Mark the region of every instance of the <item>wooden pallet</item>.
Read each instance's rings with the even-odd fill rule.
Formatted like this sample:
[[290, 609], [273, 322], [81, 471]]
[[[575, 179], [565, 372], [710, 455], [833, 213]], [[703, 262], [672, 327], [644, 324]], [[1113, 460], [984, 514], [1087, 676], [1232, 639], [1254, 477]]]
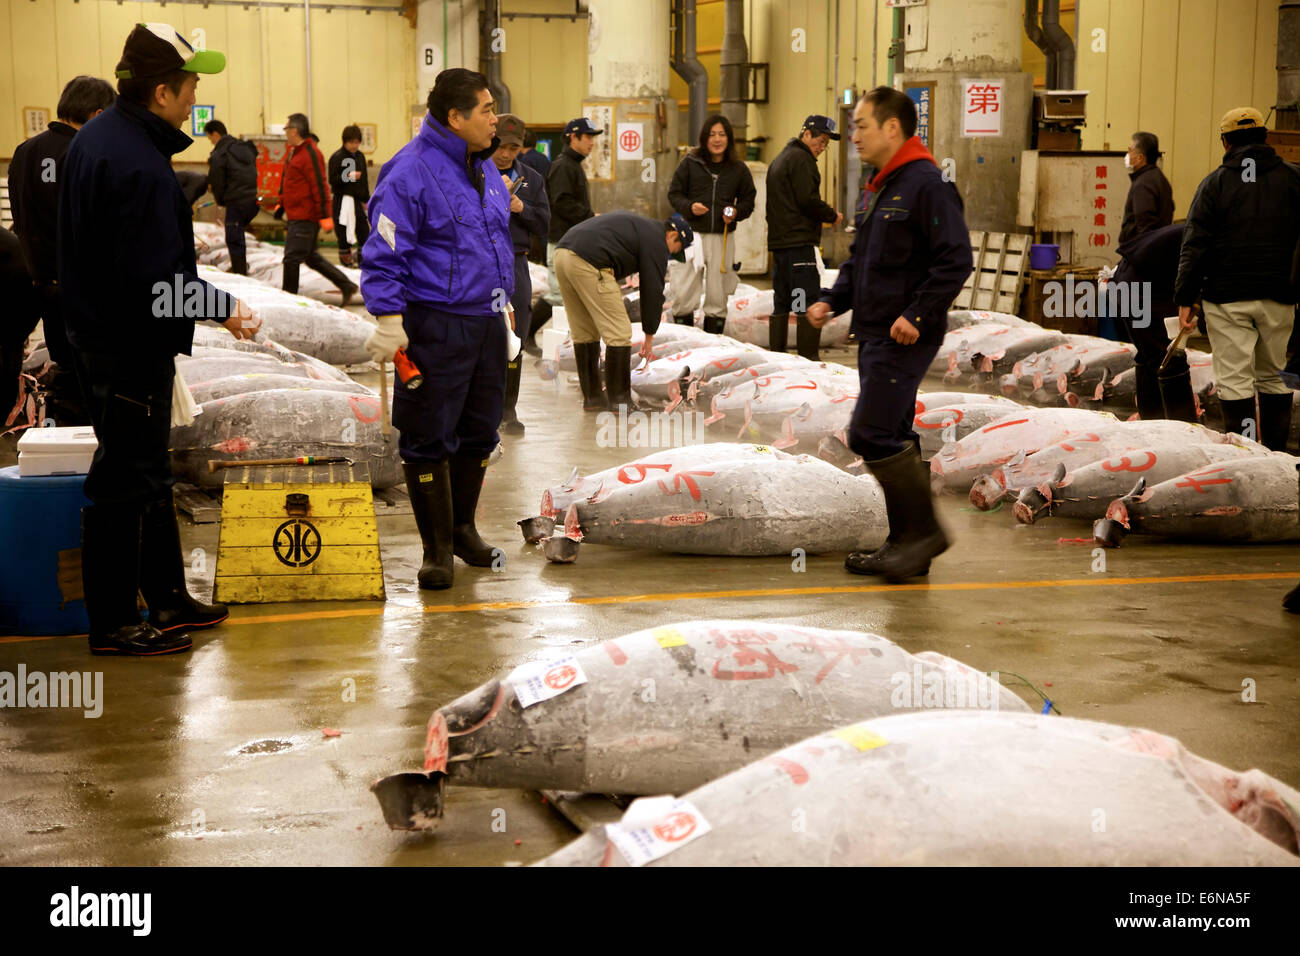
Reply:
[[994, 311], [1015, 314], [1019, 313], [1021, 296], [1028, 268], [1029, 250], [1032, 237], [1026, 234], [988, 232], [972, 230], [970, 234], [974, 268], [952, 308]]

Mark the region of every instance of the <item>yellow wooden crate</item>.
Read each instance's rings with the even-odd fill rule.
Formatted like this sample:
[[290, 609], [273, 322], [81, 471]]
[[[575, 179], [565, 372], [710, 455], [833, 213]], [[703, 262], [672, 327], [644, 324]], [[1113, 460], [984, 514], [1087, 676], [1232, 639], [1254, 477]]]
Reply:
[[300, 601], [384, 599], [385, 592], [368, 465], [269, 466], [228, 469], [223, 487], [222, 516], [216, 569], [214, 600], [224, 603], [262, 603]]

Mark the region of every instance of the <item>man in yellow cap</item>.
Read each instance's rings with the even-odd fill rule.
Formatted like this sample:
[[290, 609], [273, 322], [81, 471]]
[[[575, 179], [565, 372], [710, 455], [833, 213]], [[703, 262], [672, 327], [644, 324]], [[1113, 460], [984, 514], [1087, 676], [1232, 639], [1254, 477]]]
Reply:
[[1182, 329], [1195, 328], [1192, 306], [1201, 298], [1211, 345], [1216, 386], [1224, 411], [1225, 431], [1243, 433], [1278, 451], [1286, 448], [1294, 396], [1279, 374], [1286, 360], [1286, 347], [1292, 330], [1298, 293], [1294, 264], [1300, 233], [1300, 168], [1283, 161], [1267, 143], [1264, 117], [1254, 108], [1231, 109], [1221, 120], [1220, 133], [1225, 152], [1222, 163], [1201, 182], [1187, 215], [1174, 294]]
[[[57, 241], [58, 276], [67, 332], [99, 445], [83, 489], [92, 504], [83, 510], [82, 572], [93, 654], [152, 656], [185, 651], [192, 645], [187, 631], [217, 625], [227, 617], [226, 608], [197, 602], [187, 592], [173, 501], [169, 444], [175, 354], [191, 352], [196, 320], [219, 321], [238, 338], [251, 338], [259, 325], [242, 303], [203, 280], [197, 272], [190, 208], [171, 165], [171, 157], [193, 144], [181, 127], [189, 119], [199, 73], [218, 73], [226, 66], [223, 53], [195, 50], [169, 24], [141, 23], [131, 31], [116, 70], [119, 92], [114, 105], [84, 125], [73, 139], [60, 170]], [[148, 620], [141, 620], [136, 601], [137, 589], [150, 607]]]

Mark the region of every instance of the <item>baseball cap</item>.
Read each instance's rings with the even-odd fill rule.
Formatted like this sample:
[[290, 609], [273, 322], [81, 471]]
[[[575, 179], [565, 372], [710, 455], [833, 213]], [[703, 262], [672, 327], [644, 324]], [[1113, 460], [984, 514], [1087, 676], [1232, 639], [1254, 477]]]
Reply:
[[835, 121], [828, 116], [819, 116], [815, 113], [803, 121], [803, 128], [809, 130], [818, 136], [828, 136], [832, 139], [839, 140], [840, 134], [835, 131]]
[[137, 23], [126, 41], [121, 59], [114, 74], [120, 79], [147, 78], [160, 76], [175, 70], [211, 74], [219, 73], [225, 68], [226, 58], [223, 53], [211, 50], [196, 51], [169, 23]]
[[501, 146], [522, 146], [526, 130], [525, 124], [517, 115], [505, 113], [498, 115], [496, 134]]
[[583, 116], [569, 121], [564, 128], [564, 134], [581, 134], [598, 135], [602, 134], [605, 130], [595, 128], [587, 117]]
[[1220, 133], [1227, 133], [1239, 129], [1264, 128], [1264, 116], [1256, 109], [1249, 107], [1242, 107], [1230, 110], [1224, 114], [1220, 124]]
[[685, 261], [685, 255], [684, 250], [692, 244], [694, 235], [692, 227], [680, 213], [673, 213], [667, 220], [666, 226], [676, 231], [682, 243], [682, 250], [669, 256], [678, 261]]

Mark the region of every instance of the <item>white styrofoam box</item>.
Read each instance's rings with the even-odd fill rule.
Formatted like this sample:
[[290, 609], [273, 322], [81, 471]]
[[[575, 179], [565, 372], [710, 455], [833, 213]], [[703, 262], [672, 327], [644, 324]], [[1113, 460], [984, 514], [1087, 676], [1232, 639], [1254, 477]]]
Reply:
[[569, 335], [567, 331], [552, 328], [544, 327], [542, 331], [542, 359], [546, 361], [555, 361], [558, 349], [568, 339]]
[[69, 475], [83, 475], [88, 473], [94, 455], [93, 450], [89, 453], [79, 452], [66, 452], [45, 454], [26, 452], [20, 452], [18, 457], [19, 473], [20, 477], [56, 476]]
[[29, 428], [18, 441], [20, 476], [74, 475], [87, 473], [97, 447], [97, 440], [91, 426], [63, 426], [65, 427]]
[[553, 308], [551, 319], [549, 323], [550, 327], [567, 333], [570, 329], [565, 308], [562, 306], [557, 306]]

